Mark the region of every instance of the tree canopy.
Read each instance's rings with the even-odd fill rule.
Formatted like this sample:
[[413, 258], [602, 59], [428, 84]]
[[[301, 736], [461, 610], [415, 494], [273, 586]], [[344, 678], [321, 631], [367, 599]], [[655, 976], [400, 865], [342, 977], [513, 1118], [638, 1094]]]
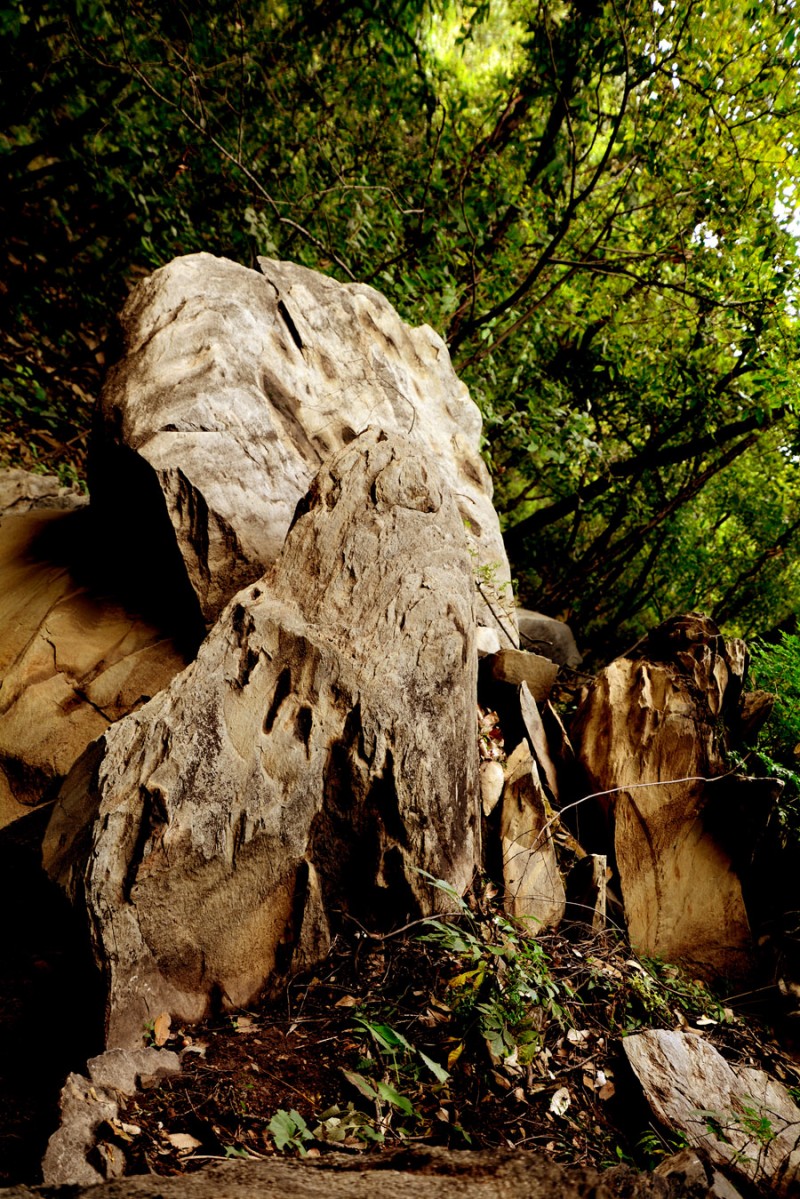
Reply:
[[427, 321], [446, 337], [456, 366], [482, 409], [497, 502], [523, 600], [552, 614], [571, 616], [596, 647], [621, 649], [657, 618], [697, 605], [742, 633], [764, 632], [800, 608], [800, 437], [796, 350], [798, 334], [798, 24], [793, 1], [551, 0], [294, 0], [204, 0], [189, 7], [176, 0], [4, 0], [0, 12], [8, 65], [0, 81], [0, 137], [10, 182], [0, 197], [4, 264], [0, 381], [6, 455], [80, 471], [90, 403], [112, 345], [113, 315], [132, 280], [179, 254], [203, 249], [251, 263], [257, 253], [288, 259], [381, 289], [412, 324]]

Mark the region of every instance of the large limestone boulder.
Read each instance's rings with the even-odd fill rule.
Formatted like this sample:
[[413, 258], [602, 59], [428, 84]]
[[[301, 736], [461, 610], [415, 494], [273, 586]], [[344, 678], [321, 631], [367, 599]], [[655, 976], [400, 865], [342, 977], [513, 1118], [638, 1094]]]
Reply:
[[6, 508], [0, 515], [0, 827], [54, 796], [69, 770], [88, 745], [112, 723], [158, 693], [187, 662], [184, 653], [156, 622], [134, 606], [116, 601], [88, 578], [84, 560], [95, 540], [80, 498], [50, 478], [14, 471], [0, 473], [0, 501]]
[[746, 974], [752, 963], [752, 939], [740, 880], [729, 843], [742, 808], [747, 809], [746, 782], [725, 780], [729, 772], [724, 755], [724, 722], [730, 704], [741, 702], [741, 656], [737, 643], [729, 649], [711, 620], [693, 615], [673, 620], [650, 636], [639, 659], [620, 658], [599, 674], [572, 727], [589, 792], [600, 793], [613, 835], [613, 849], [631, 942], [640, 953], [693, 962], [698, 969], [732, 975]]
[[367, 432], [335, 455], [317, 476], [271, 572], [231, 601], [188, 669], [147, 706], [110, 728], [68, 777], [43, 844], [45, 867], [78, 900], [84, 895], [97, 954], [108, 980], [108, 1041], [111, 1046], [139, 1045], [145, 1024], [164, 1009], [184, 1020], [201, 1019], [213, 1005], [234, 1006], [247, 1003], [275, 971], [307, 965], [326, 954], [334, 912], [345, 911], [372, 927], [430, 911], [440, 895], [419, 873], [420, 868], [464, 890], [480, 858], [475, 710], [477, 665], [472, 564], [459, 508], [438, 470], [406, 439]]
[[[111, 511], [129, 554], [149, 555], [154, 536], [160, 545], [172, 535], [204, 620], [211, 625], [230, 596], [262, 574], [280, 552], [296, 506], [323, 462], [370, 426], [406, 436], [436, 460], [473, 541], [476, 569], [492, 579], [493, 612], [484, 604], [483, 624], [495, 627], [509, 568], [491, 499], [491, 481], [478, 451], [482, 424], [478, 410], [454, 372], [444, 343], [429, 327], [408, 327], [383, 296], [366, 285], [345, 284], [291, 263], [260, 259], [260, 272], [203, 253], [175, 260], [136, 286], [121, 315], [125, 353], [108, 377], [101, 400], [91, 463], [92, 502], [100, 512]], [[130, 527], [121, 530], [121, 496], [137, 497]], [[513, 617], [504, 621], [503, 644], [517, 643]]]

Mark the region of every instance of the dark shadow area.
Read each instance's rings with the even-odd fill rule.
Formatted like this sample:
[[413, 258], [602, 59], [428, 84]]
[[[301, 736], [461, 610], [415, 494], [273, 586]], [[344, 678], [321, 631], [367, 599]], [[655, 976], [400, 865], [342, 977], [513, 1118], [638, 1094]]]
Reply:
[[61, 891], [49, 880], [40, 866], [40, 846], [51, 812], [48, 804], [0, 831], [0, 903], [5, 914], [0, 941], [0, 1187], [34, 1181], [40, 1178], [40, 1164], [48, 1139], [57, 1127], [59, 1094], [68, 1072], [83, 1069], [87, 1058], [103, 1050], [103, 997], [100, 977], [93, 964], [87, 934]]
[[34, 543], [32, 552], [37, 560], [65, 567], [77, 584], [86, 587], [95, 598], [115, 603], [138, 615], [174, 639], [180, 651], [191, 661], [206, 633], [198, 600], [189, 582], [155, 474], [149, 466], [130, 449], [106, 447], [102, 469], [93, 470], [91, 505], [50, 523]]

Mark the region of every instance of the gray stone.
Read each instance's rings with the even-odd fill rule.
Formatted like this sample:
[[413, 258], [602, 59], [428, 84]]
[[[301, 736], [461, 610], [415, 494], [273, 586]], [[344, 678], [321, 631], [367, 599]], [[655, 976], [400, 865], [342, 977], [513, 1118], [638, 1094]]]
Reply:
[[712, 1161], [741, 1178], [765, 1188], [772, 1194], [787, 1197], [800, 1193], [798, 1135], [800, 1131], [800, 1111], [782, 1085], [760, 1070], [730, 1064], [701, 1036], [666, 1030], [652, 1030], [623, 1038], [624, 1051], [659, 1122], [684, 1132], [693, 1147], [702, 1149]]
[[118, 1048], [109, 1050], [87, 1061], [87, 1069], [93, 1085], [126, 1096], [131, 1096], [141, 1089], [148, 1089], [165, 1078], [180, 1072], [181, 1066], [178, 1055], [168, 1050], [147, 1047], [141, 1049], [127, 1050]]
[[103, 1175], [87, 1161], [87, 1153], [94, 1143], [95, 1131], [102, 1122], [117, 1117], [118, 1107], [115, 1098], [102, 1088], [98, 1090], [83, 1076], [73, 1073], [68, 1076], [60, 1097], [61, 1125], [50, 1138], [42, 1164], [42, 1175], [46, 1185], [68, 1184], [89, 1185], [103, 1181]]
[[[409, 328], [380, 293], [365, 285], [345, 284], [291, 263], [260, 259], [260, 272], [205, 254], [193, 254], [161, 268], [134, 288], [121, 316], [125, 353], [109, 374], [102, 395], [90, 476], [93, 506], [111, 511], [121, 536], [121, 497], [130, 497], [130, 526], [150, 525], [160, 538], [170, 527], [206, 623], [211, 624], [234, 593], [260, 577], [280, 551], [296, 507], [322, 463], [369, 427], [404, 435], [436, 461], [455, 499], [475, 552], [475, 567], [491, 577], [496, 592], [508, 584], [509, 571], [497, 517], [491, 505], [492, 485], [480, 453], [481, 417], [467, 390], [454, 373], [445, 344], [429, 327]], [[126, 538], [148, 553], [148, 537]], [[486, 607], [483, 623], [493, 627], [496, 619]]]
[[520, 644], [521, 648], [538, 654], [560, 665], [575, 669], [581, 665], [583, 659], [577, 647], [572, 631], [566, 623], [540, 613], [523, 608], [517, 608], [515, 613], [520, 636]]
[[115, 1049], [91, 1059], [87, 1064], [88, 1078], [75, 1073], [69, 1075], [61, 1093], [60, 1102], [61, 1119], [59, 1127], [49, 1139], [42, 1165], [43, 1180], [47, 1186], [91, 1185], [121, 1174], [124, 1168], [124, 1156], [112, 1146], [100, 1144], [94, 1158], [102, 1168], [102, 1172], [88, 1160], [96, 1145], [96, 1133], [102, 1123], [116, 1119], [119, 1112], [118, 1099], [131, 1096], [147, 1081], [152, 1085], [173, 1074], [180, 1072], [180, 1060], [175, 1053], [148, 1048], [135, 1051]]
[[231, 601], [189, 668], [147, 706], [110, 728], [65, 783], [44, 840], [44, 866], [75, 900], [84, 895], [98, 959], [109, 981], [108, 1046], [138, 1047], [146, 1023], [165, 1010], [182, 1020], [199, 1020], [215, 1001], [233, 1007], [247, 1004], [276, 970], [305, 967], [325, 957], [336, 910], [378, 925], [429, 912], [446, 898], [424, 880], [420, 868], [464, 891], [480, 861], [480, 826], [475, 723], [477, 667], [472, 564], [459, 511], [440, 473], [406, 439], [368, 432], [334, 456], [315, 480], [270, 574]]

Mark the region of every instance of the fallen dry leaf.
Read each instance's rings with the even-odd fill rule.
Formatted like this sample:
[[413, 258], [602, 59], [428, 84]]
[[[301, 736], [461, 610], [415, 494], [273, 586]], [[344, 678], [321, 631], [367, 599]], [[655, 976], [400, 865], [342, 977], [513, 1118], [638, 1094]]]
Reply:
[[173, 1133], [166, 1136], [167, 1141], [181, 1154], [187, 1154], [201, 1147], [202, 1142], [189, 1134], [185, 1133]]
[[589, 1030], [568, 1029], [566, 1036], [568, 1041], [572, 1044], [580, 1044], [584, 1043], [590, 1038], [591, 1034]]
[[344, 995], [333, 1005], [337, 1008], [351, 1008], [358, 1005], [358, 1001], [353, 995]]

